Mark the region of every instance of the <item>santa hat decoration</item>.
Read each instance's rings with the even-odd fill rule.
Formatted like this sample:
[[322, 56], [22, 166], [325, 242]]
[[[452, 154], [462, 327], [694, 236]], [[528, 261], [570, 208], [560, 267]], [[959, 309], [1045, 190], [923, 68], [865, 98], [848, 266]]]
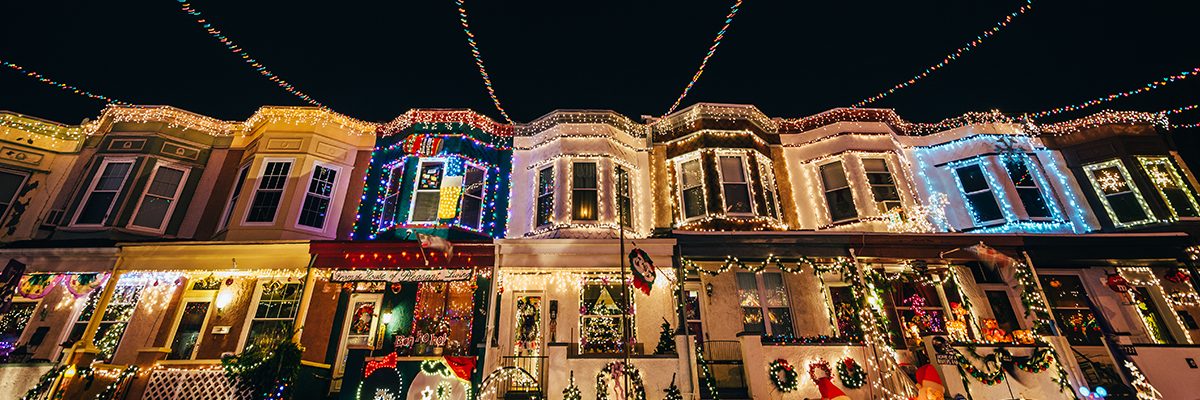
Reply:
[[929, 363], [917, 369], [915, 374], [917, 383], [919, 387], [919, 399], [939, 399], [943, 398], [944, 389], [944, 385], [935, 367]]
[[817, 380], [817, 385], [820, 392], [822, 400], [851, 400], [843, 391], [833, 384], [830, 377], [826, 376]]

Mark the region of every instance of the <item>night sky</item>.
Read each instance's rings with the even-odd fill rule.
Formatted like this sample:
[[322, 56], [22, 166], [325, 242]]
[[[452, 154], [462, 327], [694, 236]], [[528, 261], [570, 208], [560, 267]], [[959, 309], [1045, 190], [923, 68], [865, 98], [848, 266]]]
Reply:
[[[1023, 4], [1023, 0], [830, 2], [747, 0], [708, 69], [683, 105], [701, 101], [755, 104], [770, 116], [799, 117], [850, 104], [885, 89], [919, 72]], [[731, 1], [467, 1], [471, 22], [501, 100], [514, 119], [525, 122], [559, 108], [609, 108], [633, 117], [664, 113], [693, 74], [728, 11]], [[482, 86], [452, 0], [375, 2], [223, 1], [198, 0], [193, 3], [209, 20], [276, 73], [336, 111], [371, 121], [387, 121], [410, 108], [467, 107], [499, 119]], [[1195, 26], [1200, 6], [1166, 1], [1035, 1], [1033, 9], [979, 48], [934, 75], [871, 106], [893, 107], [908, 121], [932, 122], [966, 112], [996, 109], [1011, 113], [1038, 111], [1124, 90], [1200, 65]], [[259, 105], [304, 105], [299, 100], [267, 81], [209, 36], [173, 1], [8, 1], [0, 7], [0, 58], [40, 71], [50, 77], [132, 103], [165, 104], [224, 119], [246, 119]], [[0, 71], [0, 108], [68, 123], [96, 116], [104, 104], [49, 87], [7, 69]], [[1048, 122], [1085, 115], [1105, 108], [1156, 111], [1200, 102], [1200, 77], [1089, 110], [1042, 120]], [[1174, 123], [1200, 122], [1200, 109], [1175, 116]], [[1200, 141], [1180, 140], [1186, 153]]]

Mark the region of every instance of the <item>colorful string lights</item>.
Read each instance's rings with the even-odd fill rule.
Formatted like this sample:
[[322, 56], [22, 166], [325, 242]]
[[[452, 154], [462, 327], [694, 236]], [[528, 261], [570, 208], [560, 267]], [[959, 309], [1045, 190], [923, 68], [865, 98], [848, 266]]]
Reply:
[[989, 29], [984, 31], [971, 41], [947, 55], [939, 62], [927, 68], [906, 81], [897, 84], [891, 88], [856, 103], [852, 107], [861, 107], [879, 100], [892, 94], [898, 90], [905, 88], [941, 69], [983, 44], [985, 40], [993, 36], [1011, 23], [1016, 17], [1029, 11], [1032, 7], [1032, 0], [1026, 0], [1024, 4], [1016, 11], [1008, 15]]
[[1096, 105], [1146, 92], [1163, 87], [1171, 83], [1187, 79], [1200, 73], [1200, 66], [1195, 68], [1164, 77], [1158, 80], [1149, 82], [1136, 89], [1115, 93], [1089, 100], [1079, 103], [1055, 108], [1035, 113], [1029, 114], [1030, 117], [1037, 118], [1090, 108]]
[[693, 76], [680, 95], [668, 110], [663, 115], [665, 116], [673, 113], [690, 91], [704, 72], [707, 64], [721, 44], [725, 34], [728, 30], [737, 14], [743, 2], [742, 0], [735, 0], [735, 2], [730, 8], [723, 26], [718, 32], [713, 41], [713, 43], [704, 57], [697, 71]]
[[106, 96], [84, 90], [76, 86], [55, 81], [36, 71], [28, 69], [20, 65], [1, 59], [0, 60], [0, 66], [8, 68], [23, 74], [36, 80], [44, 84], [58, 88], [82, 96], [102, 101], [111, 104], [128, 104], [128, 103]]
[[502, 106], [500, 101], [495, 92], [493, 84], [487, 71], [480, 51], [474, 35], [469, 26], [467, 12], [464, 4], [464, 0], [456, 0], [462, 26], [475, 61], [489, 96], [497, 109], [508, 124], [514, 123], [507, 112]]
[[202, 17], [202, 13], [185, 0], [178, 0], [181, 11], [197, 18], [196, 22], [211, 36], [216, 39], [231, 52], [239, 56], [245, 63], [250, 65], [257, 72], [289, 93], [314, 106], [324, 108], [323, 104], [296, 88], [290, 83], [280, 77], [270, 70], [258, 60], [250, 56], [248, 52], [219, 30], [210, 22]]

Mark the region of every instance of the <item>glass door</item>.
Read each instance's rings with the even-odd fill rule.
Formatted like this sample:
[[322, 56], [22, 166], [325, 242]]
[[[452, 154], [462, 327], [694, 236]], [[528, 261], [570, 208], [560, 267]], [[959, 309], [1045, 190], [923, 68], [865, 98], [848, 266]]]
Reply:
[[208, 299], [200, 301], [185, 301], [179, 314], [175, 331], [170, 347], [171, 351], [167, 356], [167, 360], [186, 360], [193, 359], [197, 349], [207, 321], [211, 303]]

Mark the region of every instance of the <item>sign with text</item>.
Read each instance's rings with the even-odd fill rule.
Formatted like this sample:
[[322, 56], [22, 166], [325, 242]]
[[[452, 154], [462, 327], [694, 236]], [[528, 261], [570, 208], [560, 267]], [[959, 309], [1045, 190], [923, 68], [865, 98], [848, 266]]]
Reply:
[[452, 281], [458, 281], [470, 279], [472, 275], [472, 269], [407, 269], [403, 270], [334, 270], [330, 281], [337, 282], [369, 281], [392, 282]]

